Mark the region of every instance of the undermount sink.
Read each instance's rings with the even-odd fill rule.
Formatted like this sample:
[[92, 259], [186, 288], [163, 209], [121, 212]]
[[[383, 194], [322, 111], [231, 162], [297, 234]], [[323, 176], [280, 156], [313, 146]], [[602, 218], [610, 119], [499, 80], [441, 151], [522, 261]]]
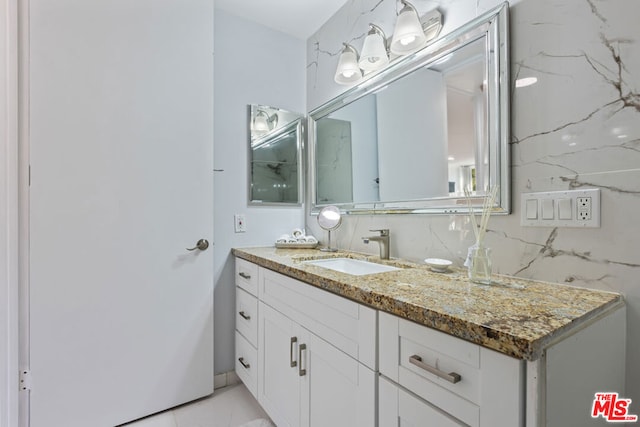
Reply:
[[400, 268], [357, 259], [347, 258], [332, 258], [328, 259], [322, 259], [309, 261], [305, 261], [304, 263], [313, 265], [353, 275], [365, 275], [400, 270]]

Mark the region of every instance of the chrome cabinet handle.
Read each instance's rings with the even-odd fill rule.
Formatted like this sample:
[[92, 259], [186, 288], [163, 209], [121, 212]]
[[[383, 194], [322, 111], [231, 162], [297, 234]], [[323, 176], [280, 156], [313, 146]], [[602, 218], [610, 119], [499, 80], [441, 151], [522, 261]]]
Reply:
[[247, 315], [246, 315], [244, 311], [240, 311], [239, 314], [240, 316], [246, 320], [250, 320], [251, 316]]
[[447, 373], [444, 372], [423, 362], [421, 357], [417, 355], [413, 355], [409, 357], [409, 362], [431, 373], [452, 383], [455, 384], [461, 380], [461, 376], [455, 372]]
[[209, 242], [205, 239], [201, 239], [199, 240], [198, 240], [195, 247], [193, 248], [186, 248], [186, 250], [191, 251], [198, 249], [202, 251], [206, 250], [209, 246]]
[[299, 364], [299, 376], [303, 376], [306, 375], [306, 369], [303, 369], [302, 366], [302, 352], [306, 350], [306, 344], [300, 344], [299, 347], [299, 351], [298, 358], [300, 363]]
[[297, 341], [297, 337], [291, 337], [290, 342], [290, 367], [292, 367], [292, 368], [297, 366], [297, 361], [293, 360], [294, 354], [293, 346]]
[[247, 280], [251, 278], [251, 276], [243, 272], [240, 272], [239, 275], [240, 276], [245, 279], [247, 279]]
[[243, 357], [240, 357], [238, 360], [242, 366], [246, 369], [248, 369], [250, 368], [250, 364], [249, 363], [245, 363]]

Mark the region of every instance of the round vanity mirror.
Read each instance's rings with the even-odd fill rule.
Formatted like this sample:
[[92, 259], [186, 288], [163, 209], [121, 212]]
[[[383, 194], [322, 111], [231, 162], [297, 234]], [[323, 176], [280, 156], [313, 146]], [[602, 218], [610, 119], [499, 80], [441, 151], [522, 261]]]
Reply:
[[328, 232], [328, 243], [326, 248], [321, 249], [322, 251], [333, 252], [337, 251], [337, 249], [331, 247], [331, 231], [336, 229], [340, 226], [342, 219], [340, 211], [336, 206], [327, 206], [322, 209], [319, 213], [318, 218], [318, 223], [320, 227]]

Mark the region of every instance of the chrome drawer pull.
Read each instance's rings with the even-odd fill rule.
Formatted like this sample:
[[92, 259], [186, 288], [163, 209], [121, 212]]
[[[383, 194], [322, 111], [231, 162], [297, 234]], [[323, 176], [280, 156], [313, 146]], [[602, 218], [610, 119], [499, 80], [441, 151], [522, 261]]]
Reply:
[[241, 356], [238, 360], [242, 366], [246, 369], [248, 369], [250, 368], [250, 364], [244, 362], [244, 358], [242, 357]]
[[303, 376], [306, 375], [306, 369], [302, 369], [302, 351], [306, 350], [306, 344], [300, 344], [299, 349], [299, 362], [300, 360], [299, 369], [299, 376]]
[[247, 315], [246, 315], [244, 311], [240, 311], [239, 314], [242, 318], [246, 320], [250, 320], [251, 316]]
[[461, 376], [454, 372], [446, 373], [423, 362], [421, 357], [417, 355], [413, 355], [409, 357], [409, 362], [431, 373], [452, 383], [455, 384], [461, 380]]
[[293, 347], [295, 342], [296, 344], [297, 340], [297, 337], [291, 337], [290, 344], [290, 367], [292, 367], [292, 368], [297, 366], [297, 362], [294, 360], [293, 359], [294, 352]]
[[251, 276], [250, 275], [243, 272], [240, 272], [239, 275], [240, 276], [245, 279], [251, 279]]

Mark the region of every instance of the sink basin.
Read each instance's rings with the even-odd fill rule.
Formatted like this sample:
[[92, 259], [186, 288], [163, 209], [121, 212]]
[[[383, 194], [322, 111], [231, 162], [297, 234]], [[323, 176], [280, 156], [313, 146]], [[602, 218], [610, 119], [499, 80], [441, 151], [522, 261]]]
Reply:
[[362, 260], [347, 258], [331, 258], [309, 261], [305, 261], [304, 263], [313, 265], [341, 272], [353, 275], [365, 275], [399, 270], [401, 269], [392, 266], [375, 263]]

